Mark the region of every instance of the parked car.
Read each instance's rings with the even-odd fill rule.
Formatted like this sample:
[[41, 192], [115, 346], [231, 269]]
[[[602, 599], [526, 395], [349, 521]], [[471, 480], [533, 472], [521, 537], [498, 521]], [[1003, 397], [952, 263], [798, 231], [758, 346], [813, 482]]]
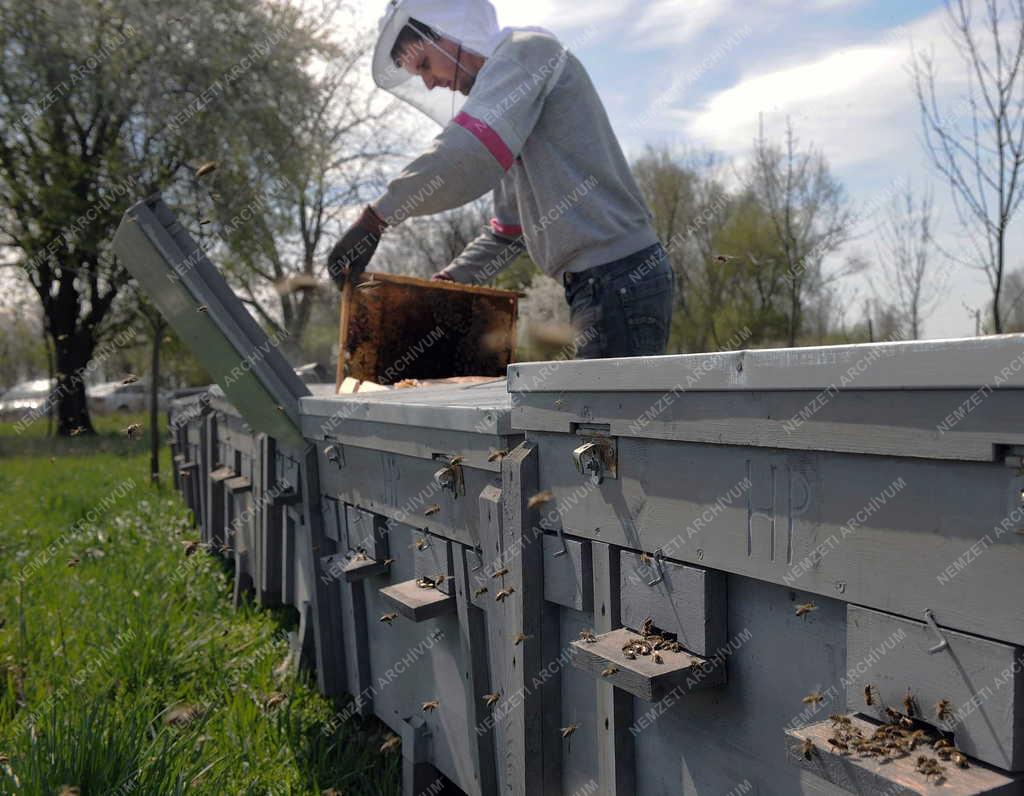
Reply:
[[[141, 380], [130, 384], [124, 384], [120, 381], [101, 383], [87, 388], [87, 396], [90, 412], [100, 414], [112, 412], [130, 412], [134, 413], [146, 411], [148, 407], [150, 387], [147, 381]], [[166, 406], [167, 397], [165, 392], [158, 392], [158, 407], [162, 409]]]
[[34, 412], [39, 415], [44, 415], [47, 409], [47, 400], [54, 386], [53, 381], [46, 379], [39, 379], [22, 382], [16, 385], [0, 396], [0, 417], [7, 419], [18, 419]]

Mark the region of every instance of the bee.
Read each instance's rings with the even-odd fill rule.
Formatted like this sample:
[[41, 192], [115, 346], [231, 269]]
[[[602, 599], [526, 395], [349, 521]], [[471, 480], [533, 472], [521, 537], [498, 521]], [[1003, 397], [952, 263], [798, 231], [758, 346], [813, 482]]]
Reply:
[[602, 677], [609, 677], [613, 675], [619, 671], [619, 668], [615, 666], [609, 666], [602, 671], [601, 674]]
[[392, 558], [388, 558], [381, 561], [382, 565], [386, 567], [390, 567], [390, 565], [394, 563], [394, 559]]
[[873, 685], [867, 685], [864, 689], [864, 696], [865, 704], [869, 707], [874, 706], [876, 701], [874, 689]]
[[197, 306], [196, 311], [200, 313], [207, 313], [209, 309], [208, 305], [204, 304]]
[[68, 568], [72, 568], [77, 567], [81, 560], [79, 557], [73, 556], [68, 560], [67, 565]]
[[479, 598], [484, 594], [488, 592], [488, 588], [485, 586], [477, 588], [474, 592], [474, 598]]
[[958, 768], [965, 769], [969, 767], [968, 758], [963, 753], [958, 750], [953, 750], [951, 753], [951, 760]]
[[518, 633], [514, 640], [514, 646], [518, 646], [524, 641], [528, 639], [533, 638], [533, 635], [526, 635], [522, 633]]
[[128, 385], [133, 384], [139, 381], [139, 377], [133, 374], [129, 374], [121, 381], [121, 385]]
[[499, 591], [496, 595], [496, 602], [502, 602], [516, 590], [512, 587]]
[[278, 411], [283, 414], [285, 414], [286, 410], [284, 406], [279, 404], [275, 406], [277, 410]]
[[212, 220], [208, 218], [204, 218], [199, 221], [199, 226], [204, 226], [208, 225], [212, 223]]
[[950, 749], [954, 748], [952, 744], [948, 739], [944, 738], [940, 738], [933, 743], [933, 748], [937, 751], [944, 749]]
[[49, 459], [50, 463], [52, 464], [56, 462], [56, 457], [51, 456]]
[[68, 339], [69, 335], [67, 334], [60, 334], [62, 335], [58, 335], [56, 339], [59, 341], [63, 341]]
[[509, 569], [507, 567], [499, 570], [495, 572], [491, 577], [495, 579], [503, 577], [509, 573]]
[[419, 588], [426, 589], [431, 589], [436, 587], [437, 583], [433, 579], [428, 576], [424, 576], [416, 580], [416, 584]]
[[81, 796], [81, 789], [79, 786], [63, 785], [56, 796]]
[[653, 625], [653, 620], [650, 616], [644, 620], [641, 630], [643, 636], [646, 637], [650, 635], [652, 631]]
[[902, 702], [904, 709], [904, 713], [908, 716], [913, 717], [916, 713], [916, 702], [910, 689], [908, 689]]
[[199, 545], [198, 541], [193, 540], [189, 541], [183, 542], [184, 549], [184, 553], [186, 557], [190, 557], [197, 552]]
[[439, 700], [434, 699], [423, 703], [422, 706], [422, 710], [425, 712], [431, 712], [436, 710], [439, 706]]
[[448, 467], [456, 467], [461, 466], [464, 460], [464, 456], [454, 456], [449, 460]]
[[835, 725], [848, 727], [852, 725], [852, 720], [848, 716], [837, 714], [831, 714], [829, 718], [833, 723]]
[[734, 261], [737, 261], [739, 258], [733, 256], [720, 254], [715, 256], [715, 261], [720, 263], [727, 264]]
[[201, 178], [216, 171], [219, 165], [217, 161], [209, 161], [200, 165], [196, 170], [195, 174], [196, 178]]
[[568, 738], [578, 729], [579, 725], [574, 723], [560, 729], [562, 738]]
[[903, 728], [909, 730], [913, 729], [914, 725], [914, 721], [910, 718], [905, 716], [900, 716], [898, 724]]
[[501, 460], [508, 454], [508, 450], [500, 450], [496, 451], [492, 451], [486, 460], [490, 463]]
[[527, 504], [527, 508], [531, 510], [547, 503], [554, 499], [554, 494], [549, 490], [544, 490], [530, 497]]
[[435, 587], [442, 585], [447, 578], [447, 575], [443, 574], [438, 574], [432, 579], [434, 583]]
[[663, 658], [660, 653], [655, 651], [652, 655], [652, 659], [655, 664], [663, 664], [664, 662]]
[[838, 739], [834, 737], [828, 739], [828, 743], [843, 753], [849, 753], [849, 746], [847, 742]]
[[379, 621], [387, 624], [391, 624], [399, 615], [395, 612], [386, 613], [379, 618]]
[[814, 602], [810, 602], [805, 604], [800, 604], [795, 606], [795, 615], [800, 618], [804, 618], [812, 612], [818, 609]]
[[85, 427], [79, 426], [72, 429], [68, 434], [72, 437], [76, 437], [80, 435], [86, 431]]
[[935, 710], [936, 716], [940, 721], [947, 722], [953, 719], [951, 700], [943, 698], [935, 706]]
[[486, 706], [490, 707], [497, 703], [501, 696], [501, 692], [496, 692], [483, 695], [483, 699]]
[[230, 545], [226, 543], [222, 543], [219, 547], [219, 551], [222, 553], [227, 553], [231, 551]]
[[804, 758], [809, 761], [812, 760], [816, 750], [815, 743], [809, 738], [804, 740], [801, 746], [801, 751]]
[[812, 693], [802, 698], [802, 702], [805, 704], [816, 706], [824, 700], [824, 696], [819, 692], [812, 692]]
[[361, 562], [365, 562], [370, 560], [366, 553], [362, 551], [358, 551], [353, 558], [354, 561]]
[[131, 424], [125, 428], [124, 432], [129, 440], [136, 440], [141, 433], [144, 427], [140, 424]]
[[422, 551], [429, 545], [426, 539], [422, 537], [417, 537], [411, 547], [418, 551]]
[[914, 751], [918, 744], [926, 740], [927, 734], [922, 730], [916, 730], [908, 735], [906, 739], [909, 746], [910, 751]]
[[641, 552], [639, 555], [639, 558], [642, 563], [648, 566], [650, 566], [653, 560], [650, 555], [645, 552]]
[[270, 710], [286, 701], [288, 698], [286, 694], [279, 692], [274, 692], [268, 696], [264, 702], [265, 709]]
[[400, 746], [401, 740], [399, 736], [395, 735], [390, 735], [379, 748], [380, 753], [387, 752]]
[[585, 629], [580, 631], [579, 636], [579, 640], [583, 641], [587, 643], [596, 643], [597, 639], [596, 635], [590, 630]]

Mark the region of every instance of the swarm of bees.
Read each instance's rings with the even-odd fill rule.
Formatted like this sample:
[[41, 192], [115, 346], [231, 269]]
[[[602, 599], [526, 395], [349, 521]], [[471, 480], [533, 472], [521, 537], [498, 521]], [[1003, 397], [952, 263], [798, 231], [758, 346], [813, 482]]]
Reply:
[[[945, 770], [939, 761], [948, 761], [961, 768], [967, 768], [969, 764], [967, 757], [955, 747], [949, 739], [938, 735], [925, 725], [921, 725], [910, 717], [890, 708], [885, 708], [889, 721], [875, 729], [870, 735], [855, 725], [849, 716], [833, 714], [831, 718], [833, 733], [828, 742], [833, 749], [843, 755], [855, 754], [865, 757], [886, 760], [909, 757], [919, 750], [930, 748], [935, 755], [918, 754], [915, 769], [934, 784], [941, 784], [945, 779]], [[878, 702], [869, 686], [865, 691], [865, 698]], [[913, 696], [908, 692], [906, 701], [913, 705]]]
[[[623, 645], [622, 650], [624, 657], [628, 660], [636, 660], [638, 656], [650, 656], [653, 662], [657, 664], [664, 664], [663, 652], [681, 653], [684, 649], [679, 642], [670, 638], [664, 634], [655, 631], [652, 618], [647, 618], [644, 622], [639, 636], [632, 638]], [[585, 641], [589, 640], [581, 634], [581, 639]]]

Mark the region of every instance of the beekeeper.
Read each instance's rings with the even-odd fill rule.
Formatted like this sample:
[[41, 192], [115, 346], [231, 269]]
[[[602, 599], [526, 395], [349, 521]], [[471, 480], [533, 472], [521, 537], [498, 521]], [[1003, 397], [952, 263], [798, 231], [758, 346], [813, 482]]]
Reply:
[[664, 354], [671, 325], [674, 280], [667, 256], [653, 229], [650, 212], [635, 181], [599, 97], [584, 67], [552, 34], [537, 28], [499, 28], [494, 7], [486, 0], [391, 0], [382, 20], [372, 66], [375, 83], [431, 117], [444, 128], [426, 152], [412, 162], [363, 213], [332, 250], [327, 263], [332, 277], [342, 286], [345, 278], [356, 279], [369, 265], [383, 232], [411, 217], [443, 213], [493, 191], [494, 217], [489, 227], [434, 278], [476, 284], [487, 282], [525, 250], [544, 272], [564, 284], [581, 359]]

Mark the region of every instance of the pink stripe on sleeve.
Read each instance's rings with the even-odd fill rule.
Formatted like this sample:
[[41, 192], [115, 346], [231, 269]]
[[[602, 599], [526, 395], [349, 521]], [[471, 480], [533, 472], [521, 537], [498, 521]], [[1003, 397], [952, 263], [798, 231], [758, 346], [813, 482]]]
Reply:
[[474, 135], [488, 150], [495, 158], [505, 171], [509, 171], [515, 160], [513, 153], [502, 139], [492, 128], [482, 121], [464, 112], [460, 112], [453, 121]]
[[519, 238], [523, 233], [522, 227], [518, 225], [506, 224], [500, 222], [497, 218], [493, 218], [490, 223], [493, 231], [500, 236], [511, 238]]

